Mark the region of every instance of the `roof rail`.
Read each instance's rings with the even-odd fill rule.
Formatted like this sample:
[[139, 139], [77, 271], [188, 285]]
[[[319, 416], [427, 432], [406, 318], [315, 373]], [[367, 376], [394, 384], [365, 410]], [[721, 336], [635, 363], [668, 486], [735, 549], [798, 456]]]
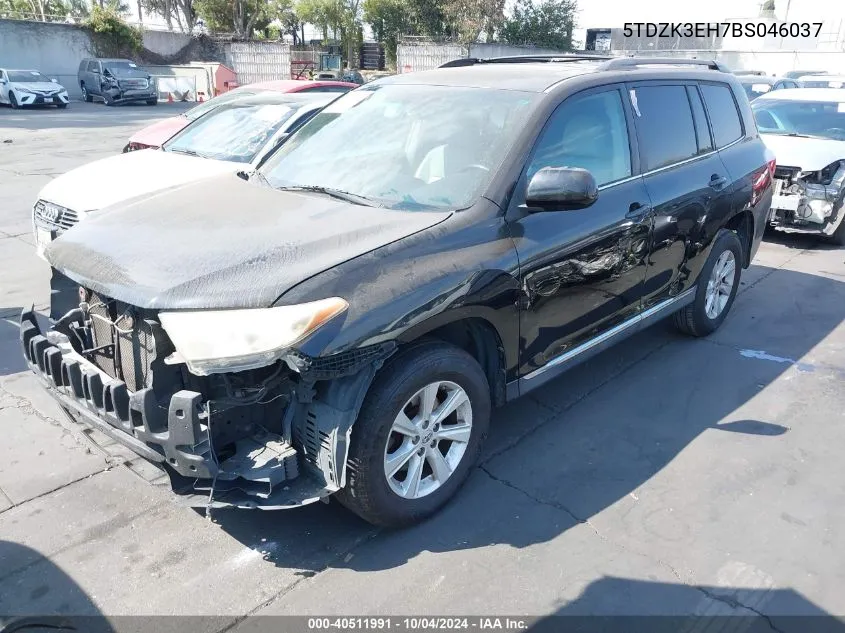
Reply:
[[723, 64], [715, 60], [710, 60], [679, 58], [665, 58], [633, 57], [616, 57], [605, 63], [602, 67], [607, 70], [612, 70], [627, 68], [635, 68], [640, 66], [657, 65], [668, 65], [685, 66], [690, 65], [701, 66], [705, 66], [710, 69], [730, 73], [731, 71]]
[[493, 63], [527, 63], [548, 62], [550, 63], [559, 62], [582, 61], [589, 60], [603, 61], [615, 59], [613, 57], [601, 55], [576, 55], [561, 54], [557, 55], [531, 55], [507, 56], [488, 58], [461, 58], [444, 63], [439, 68], [459, 67]]

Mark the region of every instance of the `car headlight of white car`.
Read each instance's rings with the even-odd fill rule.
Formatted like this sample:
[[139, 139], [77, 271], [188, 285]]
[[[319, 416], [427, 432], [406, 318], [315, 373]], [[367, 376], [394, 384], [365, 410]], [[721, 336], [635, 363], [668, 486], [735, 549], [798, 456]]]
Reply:
[[18, 92], [26, 94], [36, 94], [35, 92], [29, 89], [22, 87], [15, 87], [15, 91]]
[[177, 351], [166, 360], [169, 364], [185, 362], [192, 373], [199, 375], [240, 371], [266, 366], [282, 358], [291, 347], [346, 310], [349, 304], [342, 298], [333, 297], [317, 301], [295, 305], [253, 309], [172, 311], [159, 313], [159, 319]]

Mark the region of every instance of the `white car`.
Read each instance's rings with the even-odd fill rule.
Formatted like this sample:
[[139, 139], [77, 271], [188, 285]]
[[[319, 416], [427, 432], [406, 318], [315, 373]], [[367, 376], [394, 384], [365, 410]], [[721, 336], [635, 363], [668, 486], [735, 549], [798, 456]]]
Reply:
[[66, 108], [69, 100], [67, 90], [54, 79], [50, 79], [36, 70], [22, 70], [0, 69], [0, 103], [8, 104], [15, 108], [34, 105], [54, 105], [62, 109]]
[[829, 88], [840, 89], [845, 88], [845, 75], [825, 74], [819, 74], [815, 75], [803, 76], [798, 79], [801, 86], [807, 88]]
[[33, 226], [38, 254], [43, 258], [44, 249], [54, 239], [91, 213], [129, 199], [147, 197], [156, 192], [227, 172], [251, 172], [297, 128], [338, 96], [323, 93], [297, 94], [272, 93], [268, 92], [229, 102], [194, 121], [157, 149], [146, 149], [117, 155], [90, 163], [59, 176], [43, 188], [33, 209]]
[[759, 131], [766, 145], [776, 156], [774, 192], [769, 219], [769, 225], [782, 231], [817, 234], [830, 237], [836, 244], [845, 245], [845, 229], [843, 200], [845, 196], [845, 90], [830, 88], [803, 88], [766, 93], [753, 101], [752, 107]]

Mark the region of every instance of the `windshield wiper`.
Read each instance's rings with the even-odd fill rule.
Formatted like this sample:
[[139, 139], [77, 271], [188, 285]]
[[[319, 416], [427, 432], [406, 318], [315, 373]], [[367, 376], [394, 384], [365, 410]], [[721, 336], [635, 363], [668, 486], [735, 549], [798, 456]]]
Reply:
[[205, 158], [209, 158], [205, 155], [200, 153], [193, 150], [181, 148], [168, 148], [168, 151], [173, 153], [177, 153], [196, 157]]
[[250, 171], [239, 171], [235, 174], [244, 180], [248, 181], [252, 181], [254, 179], [263, 185], [268, 187], [272, 187], [269, 181], [261, 172], [256, 170]]
[[823, 136], [802, 133], [794, 132], [790, 132], [786, 133], [778, 134], [791, 137], [808, 138], [827, 140], [831, 140]]
[[349, 202], [363, 206], [378, 207], [384, 206], [364, 196], [359, 195], [335, 189], [321, 186], [287, 186], [277, 188], [282, 191], [297, 191], [315, 193], [329, 196], [333, 198]]

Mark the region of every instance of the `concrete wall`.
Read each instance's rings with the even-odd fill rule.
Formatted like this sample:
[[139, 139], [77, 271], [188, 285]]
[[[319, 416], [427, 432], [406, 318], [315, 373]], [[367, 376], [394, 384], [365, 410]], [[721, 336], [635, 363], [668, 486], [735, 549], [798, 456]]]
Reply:
[[[63, 24], [0, 19], [0, 67], [23, 69], [36, 69], [48, 76], [55, 78], [67, 88], [71, 97], [80, 97], [77, 77], [79, 62], [84, 58], [93, 56], [93, 43], [87, 31], [80, 26]], [[163, 31], [145, 31], [143, 38], [144, 50], [135, 61], [157, 63], [185, 63], [189, 61], [222, 61], [223, 52], [213, 42], [195, 39], [188, 35]]]
[[36, 69], [48, 76], [56, 79], [67, 88], [71, 96], [79, 96], [79, 89], [76, 78], [79, 63], [83, 58], [91, 55], [91, 41], [87, 33], [77, 26], [51, 23], [43, 23], [0, 19], [0, 66], [19, 69]]
[[192, 36], [184, 34], [166, 31], [145, 31], [143, 35], [143, 47], [148, 50], [164, 57], [169, 57], [175, 55], [188, 46], [193, 40]]

